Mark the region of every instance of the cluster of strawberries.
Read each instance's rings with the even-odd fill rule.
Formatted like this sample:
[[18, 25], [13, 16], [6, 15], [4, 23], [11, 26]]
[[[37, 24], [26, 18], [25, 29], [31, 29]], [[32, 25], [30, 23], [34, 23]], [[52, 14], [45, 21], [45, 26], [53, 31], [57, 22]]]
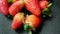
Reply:
[[[11, 26], [12, 29], [15, 30], [22, 26], [24, 23], [24, 30], [29, 30], [27, 29], [32, 30], [34, 30], [38, 27], [42, 20], [41, 14], [46, 14], [41, 12], [49, 10], [46, 8], [49, 8], [52, 4], [48, 2], [50, 1], [46, 0], [39, 0], [41, 1], [37, 0], [0, 0], [0, 12], [1, 12], [5, 15], [11, 14], [9, 15], [14, 16]], [[30, 15], [26, 15], [22, 12], [20, 12], [23, 8], [24, 6], [31, 14]], [[11, 5], [8, 4], [11, 3]], [[26, 12], [27, 12], [27, 11], [26, 10]]]

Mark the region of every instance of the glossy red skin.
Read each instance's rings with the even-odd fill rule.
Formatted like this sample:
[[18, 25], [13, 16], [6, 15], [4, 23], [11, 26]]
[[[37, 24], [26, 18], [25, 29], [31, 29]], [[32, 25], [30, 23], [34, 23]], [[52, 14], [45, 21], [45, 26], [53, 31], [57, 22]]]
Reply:
[[11, 25], [11, 27], [14, 31], [15, 30], [22, 26], [23, 22], [22, 21], [23, 17], [24, 17], [22, 13], [22, 15], [18, 13], [18, 14], [15, 15]]
[[10, 15], [15, 16], [20, 10], [21, 12], [22, 7], [23, 9], [24, 2], [22, 1], [18, 1], [14, 2], [9, 8], [9, 11]]
[[18, 29], [22, 24], [22, 22], [17, 22], [16, 20], [12, 22], [12, 24], [11, 28], [14, 30]]
[[0, 13], [1, 11], [4, 15], [8, 15], [8, 11], [9, 5], [7, 1], [5, 0], [0, 0]]
[[40, 11], [38, 0], [24, 0], [26, 9], [31, 13], [37, 16], [41, 15], [41, 9]]
[[41, 18], [38, 18], [38, 17], [34, 15], [29, 15], [31, 16], [27, 16], [25, 22], [27, 25], [29, 22], [29, 26], [31, 26], [35, 28], [36, 29], [39, 25], [41, 22]]
[[40, 8], [44, 10], [48, 5], [49, 4], [48, 1], [39, 1]]

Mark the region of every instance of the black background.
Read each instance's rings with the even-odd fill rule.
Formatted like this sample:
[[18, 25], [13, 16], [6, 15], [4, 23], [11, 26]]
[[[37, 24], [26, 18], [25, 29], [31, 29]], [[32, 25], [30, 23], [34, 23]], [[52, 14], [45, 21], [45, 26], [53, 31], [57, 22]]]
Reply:
[[[53, 15], [52, 18], [48, 19], [44, 21], [43, 20], [42, 26], [39, 27], [41, 28], [38, 28], [37, 32], [33, 33], [36, 34], [60, 34], [60, 0], [53, 0], [53, 7], [51, 9]], [[11, 26], [10, 28], [11, 22], [12, 20], [7, 18], [7, 17], [0, 13], [0, 34], [27, 34], [27, 32], [22, 30], [19, 30], [19, 33], [11, 29]]]

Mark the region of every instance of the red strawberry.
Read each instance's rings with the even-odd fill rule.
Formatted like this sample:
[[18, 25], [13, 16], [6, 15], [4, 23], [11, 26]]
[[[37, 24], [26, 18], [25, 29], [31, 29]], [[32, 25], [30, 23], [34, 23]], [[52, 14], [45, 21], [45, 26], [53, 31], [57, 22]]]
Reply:
[[22, 7], [23, 9], [24, 4], [23, 0], [19, 0], [21, 1], [17, 1], [12, 4], [9, 8], [9, 11], [10, 15], [14, 16], [16, 14], [20, 11], [21, 11]]
[[4, 15], [8, 15], [8, 8], [9, 8], [8, 4], [6, 0], [0, 0], [0, 10]]
[[[26, 17], [25, 24], [29, 24], [27, 25], [36, 29], [39, 25], [41, 22], [41, 18], [36, 17], [38, 16], [32, 15], [30, 15]], [[33, 29], [32, 28], [32, 30], [33, 30]]]
[[45, 9], [48, 5], [49, 3], [46, 1], [40, 1], [39, 4], [41, 9]]
[[35, 15], [39, 16], [41, 13], [41, 11], [38, 4], [39, 4], [38, 1], [39, 0], [24, 0], [26, 8], [29, 12]]
[[14, 17], [14, 18], [12, 22], [11, 28], [14, 30], [15, 30], [22, 26], [23, 22], [22, 20], [24, 19], [24, 13], [17, 13]]

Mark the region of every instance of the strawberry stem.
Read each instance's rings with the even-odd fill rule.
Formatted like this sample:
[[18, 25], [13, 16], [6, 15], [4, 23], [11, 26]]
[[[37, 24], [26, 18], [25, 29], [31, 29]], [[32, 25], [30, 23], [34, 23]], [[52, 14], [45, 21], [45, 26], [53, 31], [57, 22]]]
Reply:
[[35, 28], [32, 26], [28, 26], [34, 31], [35, 31]]
[[32, 31], [30, 30], [29, 29], [28, 34], [32, 34]]

